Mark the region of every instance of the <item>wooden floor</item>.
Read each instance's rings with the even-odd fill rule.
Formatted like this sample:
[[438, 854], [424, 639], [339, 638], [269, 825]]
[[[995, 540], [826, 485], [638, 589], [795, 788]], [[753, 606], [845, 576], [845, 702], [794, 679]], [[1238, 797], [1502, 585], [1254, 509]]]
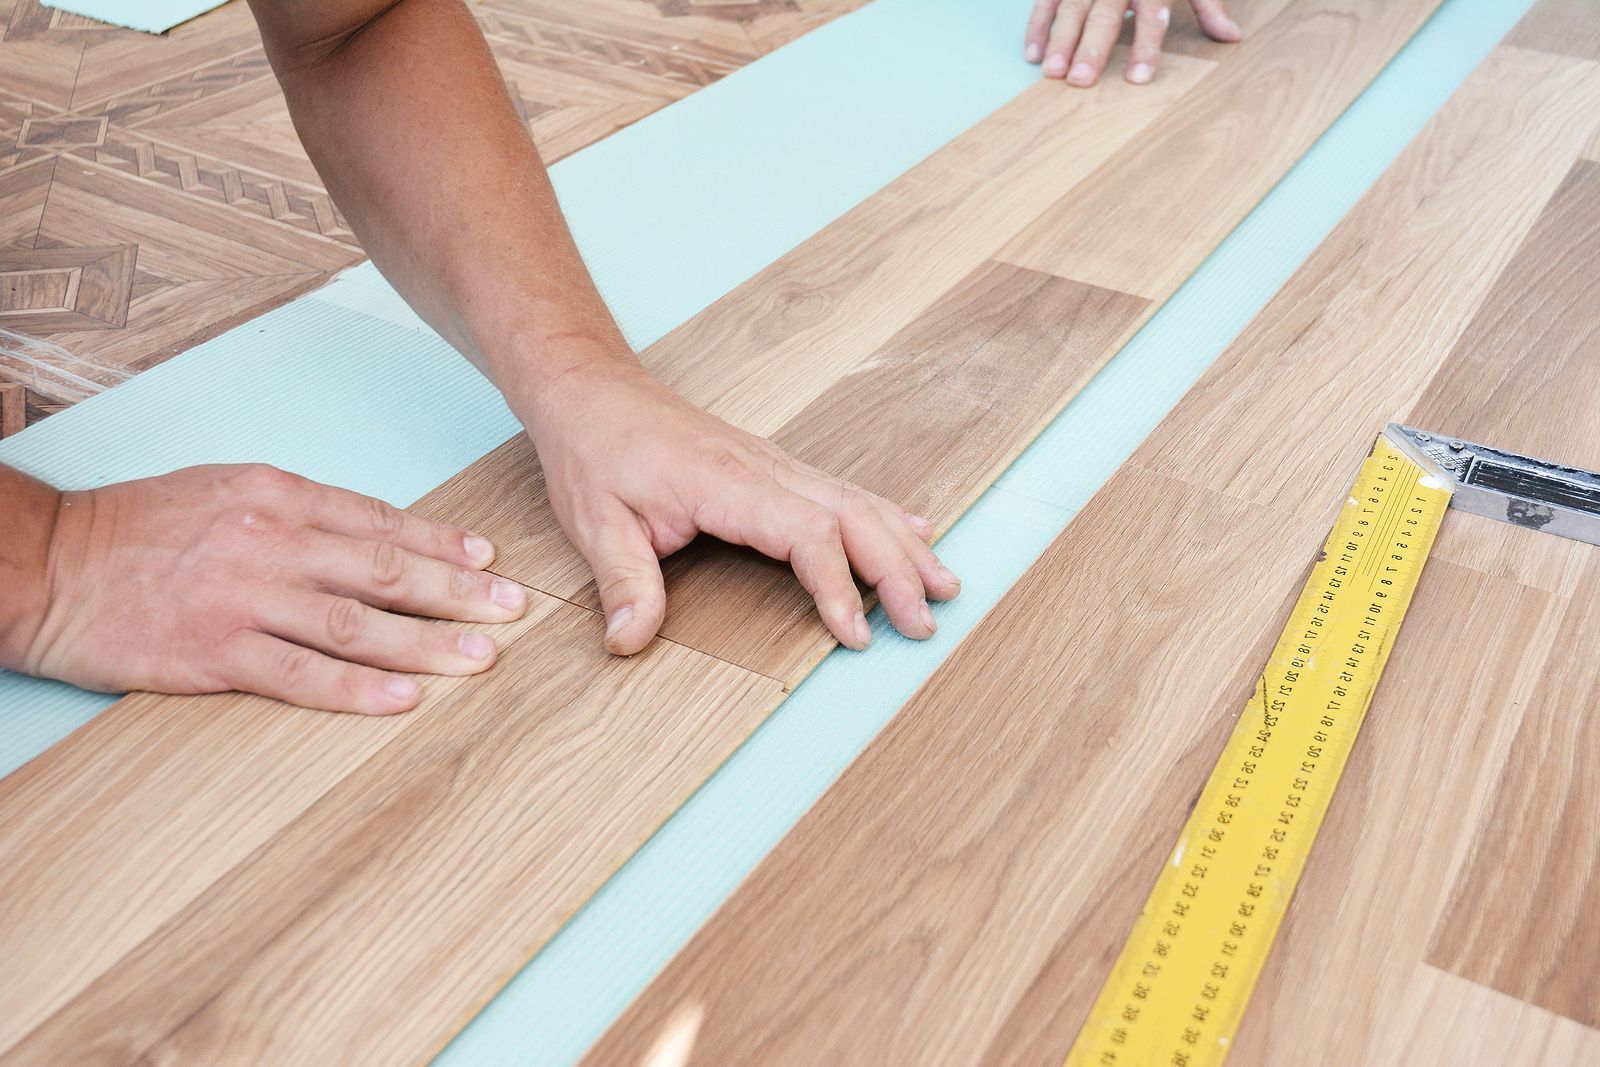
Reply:
[[[1176, 410], [601, 1042], [592, 1063], [638, 1063], [665, 1028], [698, 1019], [693, 1063], [1059, 1063], [1228, 732], [1367, 444], [1390, 417], [1600, 467], [1600, 277], [1600, 14], [1566, 0], [1542, 0]], [[297, 711], [256, 698], [131, 696], [0, 785], [0, 1062], [410, 1062], [439, 1048], [736, 746], [831, 645], [781, 569], [728, 549], [701, 545], [671, 566], [669, 638], [629, 662], [603, 656], [590, 580], [550, 519], [531, 450], [518, 438], [436, 491], [418, 509], [495, 534], [501, 571], [538, 589], [530, 617], [501, 631], [502, 662], [481, 679], [432, 679], [419, 712], [381, 722]], [[644, 353], [649, 365], [700, 404], [948, 525], [1264, 194], [1432, 11], [1434, 0], [1237, 0], [1247, 43], [1218, 50], [1180, 23], [1175, 54], [1154, 87], [1034, 88]], [[1600, 1061], [1600, 786], [1598, 549], [1451, 514], [1231, 1063], [1578, 1064]]]
[[[43, 7], [38, 0], [0, 0], [0, 416], [0, 435], [90, 396], [323, 282], [365, 257], [301, 149], [245, 4], [237, 0], [160, 36], [121, 29]], [[472, 5], [547, 163], [563, 157], [724, 75], [863, 0], [477, 0]]]

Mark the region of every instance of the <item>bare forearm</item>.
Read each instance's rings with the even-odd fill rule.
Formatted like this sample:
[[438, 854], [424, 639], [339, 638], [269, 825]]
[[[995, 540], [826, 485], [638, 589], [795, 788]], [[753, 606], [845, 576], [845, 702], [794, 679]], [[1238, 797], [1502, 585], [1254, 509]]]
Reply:
[[[428, 322], [495, 381], [516, 410], [526, 411], [549, 378], [584, 360], [628, 358], [627, 347], [581, 261], [539, 156], [509, 99], [491, 54], [470, 14], [460, 0], [403, 0], [366, 15], [367, 0], [328, 5], [307, 0], [252, 0], [298, 130], [330, 191], [379, 268]], [[331, 8], [346, 8], [341, 25]]]

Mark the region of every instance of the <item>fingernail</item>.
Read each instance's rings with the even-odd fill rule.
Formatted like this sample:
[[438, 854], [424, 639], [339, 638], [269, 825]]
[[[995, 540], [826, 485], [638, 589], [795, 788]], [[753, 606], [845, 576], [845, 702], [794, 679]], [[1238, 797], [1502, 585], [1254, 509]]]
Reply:
[[1054, 54], [1045, 59], [1043, 65], [1043, 74], [1048, 77], [1061, 77], [1065, 75], [1068, 61], [1065, 56]]
[[634, 616], [634, 610], [631, 605], [624, 605], [614, 611], [608, 619], [605, 639], [610, 640], [631, 621]]
[[395, 676], [388, 679], [385, 685], [385, 690], [388, 696], [397, 703], [409, 703], [418, 696], [419, 688], [416, 682], [408, 678]]
[[463, 540], [463, 547], [469, 559], [479, 566], [487, 565], [493, 559], [495, 552], [493, 545], [487, 540], [475, 535], [468, 535]]
[[462, 655], [474, 660], [486, 660], [495, 652], [495, 642], [487, 636], [479, 633], [471, 632], [464, 632], [458, 639], [458, 648]]
[[1027, 62], [1034, 63], [1039, 63], [1043, 55], [1043, 46], [1038, 43], [1028, 43], [1025, 49], [1025, 58]]
[[914, 514], [908, 514], [912, 524], [924, 529], [933, 529], [933, 523], [925, 517]]
[[1146, 84], [1151, 81], [1153, 74], [1153, 68], [1149, 63], [1135, 63], [1130, 69], [1128, 76], [1130, 82], [1137, 84]]
[[491, 583], [491, 598], [496, 605], [508, 610], [516, 610], [522, 608], [526, 602], [526, 591], [517, 583], [502, 579], [498, 579]]
[[870, 627], [863, 612], [858, 611], [855, 616], [853, 629], [857, 643], [863, 648], [870, 644], [871, 638], [871, 632]]
[[1094, 71], [1092, 65], [1085, 63], [1079, 63], [1072, 68], [1069, 80], [1081, 83], [1086, 83], [1094, 78]]
[[919, 613], [919, 617], [925, 627], [931, 632], [937, 628], [933, 614], [927, 601], [923, 600], [920, 604]]
[[961, 584], [958, 576], [953, 573], [950, 569], [941, 564], [936, 567], [936, 573], [941, 580], [949, 584], [957, 586]]
[[1242, 35], [1242, 31], [1237, 22], [1230, 18], [1226, 20], [1226, 27], [1235, 35]]

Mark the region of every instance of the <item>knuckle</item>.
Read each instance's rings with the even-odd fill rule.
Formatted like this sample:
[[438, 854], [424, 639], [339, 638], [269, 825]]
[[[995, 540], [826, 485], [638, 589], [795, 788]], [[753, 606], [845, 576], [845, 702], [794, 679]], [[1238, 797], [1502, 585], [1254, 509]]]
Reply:
[[380, 536], [391, 537], [399, 532], [403, 524], [403, 518], [399, 510], [376, 498], [365, 498], [371, 529]]
[[373, 542], [371, 553], [371, 575], [373, 583], [380, 588], [392, 587], [401, 581], [406, 571], [405, 553], [394, 544], [386, 541]]
[[271, 498], [290, 491], [297, 481], [296, 476], [269, 464], [261, 463], [251, 463], [243, 466], [237, 477], [238, 484], [249, 495], [260, 498]]
[[314, 665], [313, 655], [309, 650], [296, 646], [287, 646], [276, 653], [273, 669], [282, 690], [291, 693], [303, 693], [312, 680]]
[[755, 472], [744, 456], [740, 455], [732, 448], [721, 446], [712, 449], [706, 458], [707, 464], [719, 478], [743, 481], [749, 480]]
[[345, 598], [336, 598], [329, 607], [326, 623], [328, 635], [331, 643], [337, 647], [346, 648], [356, 643], [361, 637], [365, 629], [367, 616], [366, 609], [359, 602]]
[[832, 512], [817, 506], [807, 512], [805, 518], [801, 520], [801, 528], [806, 540], [812, 542], [837, 541], [842, 536], [838, 517]]
[[467, 599], [474, 598], [479, 592], [483, 584], [487, 580], [481, 572], [472, 571], [464, 568], [456, 568], [452, 570], [450, 581], [450, 593], [457, 599]]

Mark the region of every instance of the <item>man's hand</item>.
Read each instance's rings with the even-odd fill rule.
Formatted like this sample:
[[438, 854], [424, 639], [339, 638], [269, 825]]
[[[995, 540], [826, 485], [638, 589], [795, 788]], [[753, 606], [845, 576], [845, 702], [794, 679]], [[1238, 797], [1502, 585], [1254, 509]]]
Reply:
[[487, 623], [512, 621], [527, 610], [524, 588], [484, 572], [494, 548], [481, 538], [407, 514], [376, 500], [263, 466], [211, 466], [60, 496], [44, 574], [43, 610], [32, 625], [12, 626], [6, 666], [103, 691], [143, 689], [182, 694], [241, 689], [313, 708], [379, 714], [405, 711], [418, 703], [419, 685], [396, 671], [470, 675], [492, 666], [498, 649], [491, 637], [409, 616]]
[[[1072, 85], [1086, 87], [1096, 84], [1120, 35], [1129, 9], [1133, 10], [1134, 33], [1124, 77], [1131, 83], [1144, 84], [1152, 80], [1171, 18], [1172, 0], [1035, 0], [1025, 36], [1025, 57], [1030, 62], [1041, 63], [1044, 77], [1065, 79]], [[1209, 38], [1223, 42], [1237, 42], [1241, 37], [1240, 29], [1227, 13], [1221, 0], [1190, 0], [1200, 25]]]
[[927, 600], [956, 596], [960, 584], [928, 548], [932, 525], [883, 499], [792, 459], [768, 442], [730, 426], [679, 398], [629, 360], [596, 361], [571, 370], [541, 391], [535, 411], [525, 418], [543, 464], [550, 499], [560, 523], [593, 568], [607, 620], [606, 648], [629, 655], [644, 647], [661, 626], [666, 604], [658, 559], [678, 550], [702, 532], [789, 562], [831, 632], [850, 648], [863, 649], [871, 638], [851, 570], [876, 589], [891, 621], [906, 636], [926, 639], [936, 628]]

